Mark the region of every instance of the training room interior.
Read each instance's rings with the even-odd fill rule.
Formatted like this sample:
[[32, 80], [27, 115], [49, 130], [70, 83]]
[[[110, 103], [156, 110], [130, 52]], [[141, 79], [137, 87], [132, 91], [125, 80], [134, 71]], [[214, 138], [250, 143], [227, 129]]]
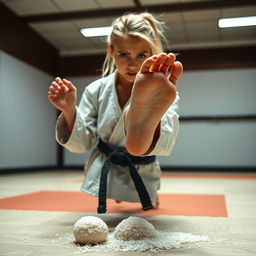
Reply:
[[[228, 28], [218, 28], [218, 19], [256, 15], [256, 1], [218, 0], [71, 0], [0, 0], [0, 6], [0, 148], [0, 256], [101, 255], [189, 255], [251, 256], [256, 255], [256, 79], [256, 26]], [[105, 36], [85, 38], [80, 32], [81, 28], [109, 26], [115, 18], [127, 12], [136, 12], [149, 11], [165, 23], [168, 42], [164, 51], [177, 54], [177, 60], [183, 63], [184, 72], [177, 87], [180, 96], [179, 111], [180, 129], [172, 155], [158, 157], [162, 170], [158, 209], [142, 211], [139, 203], [117, 202], [108, 198], [108, 210], [106, 214], [97, 214], [97, 198], [80, 191], [83, 178], [83, 169], [88, 153], [74, 154], [58, 145], [55, 138], [55, 124], [59, 113], [47, 100], [48, 87], [56, 76], [68, 79], [77, 87], [79, 101], [85, 86], [100, 77], [107, 45]], [[119, 223], [130, 216], [142, 217], [149, 222], [158, 230], [176, 235], [178, 245], [165, 248], [148, 246], [145, 250], [139, 250], [138, 241], [132, 245], [122, 240], [120, 245], [85, 245], [77, 244], [73, 236], [73, 224], [83, 216], [97, 216], [106, 223], [111, 235]], [[186, 234], [191, 240], [183, 239]]]

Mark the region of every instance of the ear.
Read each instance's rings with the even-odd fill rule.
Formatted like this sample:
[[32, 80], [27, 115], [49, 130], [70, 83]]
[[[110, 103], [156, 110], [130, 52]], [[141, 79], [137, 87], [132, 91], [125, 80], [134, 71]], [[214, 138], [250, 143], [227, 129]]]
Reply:
[[112, 58], [113, 56], [113, 45], [109, 44], [108, 45], [108, 53]]

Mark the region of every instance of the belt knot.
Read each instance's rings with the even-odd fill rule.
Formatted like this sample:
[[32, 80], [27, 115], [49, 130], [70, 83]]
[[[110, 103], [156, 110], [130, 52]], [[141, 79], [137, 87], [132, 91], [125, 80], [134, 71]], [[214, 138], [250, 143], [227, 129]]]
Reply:
[[125, 153], [126, 152], [115, 150], [109, 154], [109, 158], [112, 163], [117, 165], [124, 166], [124, 167], [129, 165], [128, 159]]

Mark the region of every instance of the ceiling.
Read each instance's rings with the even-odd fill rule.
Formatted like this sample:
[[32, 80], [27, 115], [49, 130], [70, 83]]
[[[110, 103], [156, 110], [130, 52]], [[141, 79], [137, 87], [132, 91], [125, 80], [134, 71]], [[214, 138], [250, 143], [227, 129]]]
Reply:
[[106, 47], [105, 37], [90, 38], [86, 38], [81, 35], [80, 29], [86, 27], [109, 26], [119, 12], [132, 10], [141, 9], [145, 6], [158, 17], [165, 22], [168, 30], [166, 34], [169, 41], [169, 49], [179, 50], [186, 49], [196, 49], [220, 47], [256, 45], [256, 27], [251, 27], [220, 29], [216, 26], [219, 18], [228, 17], [251, 16], [256, 15], [256, 1], [234, 1], [180, 0], [77, 0], [0, 0], [5, 5], [52, 45], [56, 47], [62, 56], [87, 55], [104, 52]]

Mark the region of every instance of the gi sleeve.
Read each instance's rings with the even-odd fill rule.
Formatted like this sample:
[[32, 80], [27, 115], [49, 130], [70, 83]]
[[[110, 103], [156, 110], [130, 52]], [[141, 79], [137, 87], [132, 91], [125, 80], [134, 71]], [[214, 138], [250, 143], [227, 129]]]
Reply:
[[97, 100], [97, 95], [92, 94], [86, 87], [85, 89], [78, 107], [76, 107], [76, 116], [73, 129], [70, 135], [63, 115], [62, 113], [58, 118], [56, 126], [56, 139], [59, 144], [63, 146], [70, 151], [76, 153], [83, 153], [88, 151], [96, 144], [97, 138], [97, 115], [98, 111]]

